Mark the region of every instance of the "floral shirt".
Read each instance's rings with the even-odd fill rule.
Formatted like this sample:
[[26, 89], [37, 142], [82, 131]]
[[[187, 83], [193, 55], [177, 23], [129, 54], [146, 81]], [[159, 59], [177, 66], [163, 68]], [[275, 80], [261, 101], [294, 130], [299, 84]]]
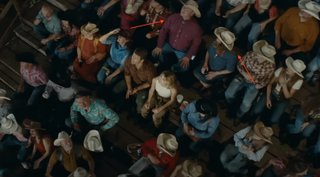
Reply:
[[20, 70], [21, 76], [25, 81], [26, 82], [33, 87], [35, 87], [47, 84], [48, 79], [47, 76], [44, 71], [40, 66], [37, 66], [33, 65], [30, 70], [27, 70], [22, 67], [20, 62]]
[[74, 25], [72, 25], [72, 28], [69, 28], [63, 25], [61, 21], [61, 24], [63, 32], [62, 37], [68, 37], [70, 41], [72, 41], [74, 42], [64, 48], [66, 48], [66, 50], [72, 49], [77, 47], [78, 40], [79, 34], [80, 36], [80, 31], [78, 27]]
[[5, 100], [4, 100], [2, 104], [0, 106], [0, 119], [7, 117], [10, 113], [11, 105], [11, 103], [9, 101]]

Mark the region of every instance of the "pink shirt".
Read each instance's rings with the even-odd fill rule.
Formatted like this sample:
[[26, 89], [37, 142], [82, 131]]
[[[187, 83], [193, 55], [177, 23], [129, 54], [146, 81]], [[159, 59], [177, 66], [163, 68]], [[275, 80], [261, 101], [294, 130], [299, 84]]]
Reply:
[[[15, 131], [12, 135], [16, 137], [17, 140], [21, 142], [25, 142], [29, 140], [28, 139], [24, 137], [22, 133], [16, 132]], [[0, 128], [0, 141], [3, 137], [3, 136], [7, 134], [8, 133], [3, 132]]]

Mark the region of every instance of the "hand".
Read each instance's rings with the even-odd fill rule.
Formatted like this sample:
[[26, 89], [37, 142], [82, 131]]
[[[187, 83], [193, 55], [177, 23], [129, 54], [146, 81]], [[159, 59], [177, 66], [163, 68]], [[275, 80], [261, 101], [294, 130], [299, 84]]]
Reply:
[[271, 109], [272, 107], [272, 103], [269, 97], [266, 102], [266, 105], [268, 109]]
[[227, 11], [225, 15], [224, 14], [223, 18], [228, 18], [231, 13], [229, 12], [231, 11]]
[[146, 10], [141, 10], [140, 15], [143, 16], [146, 14]]
[[136, 88], [138, 87], [134, 88], [131, 95], [132, 95], [136, 94], [139, 90]]
[[209, 69], [210, 68], [206, 65], [203, 65], [202, 69], [201, 67], [201, 73], [204, 74], [205, 74], [205, 71], [206, 73]]
[[113, 30], [109, 33], [114, 34], [118, 34], [119, 33], [121, 29], [119, 28]]
[[145, 108], [148, 109], [150, 108], [150, 101], [147, 101], [144, 105]]
[[220, 10], [220, 8], [216, 8], [215, 10], [215, 14], [218, 16], [220, 16], [221, 15]]
[[96, 175], [94, 174], [95, 173], [90, 171], [90, 173], [89, 171], [90, 177], [96, 177]]
[[263, 22], [259, 24], [261, 27], [261, 32], [263, 32], [266, 26], [266, 24], [267, 23]]
[[63, 47], [59, 49], [58, 52], [62, 52], [66, 51], [66, 48]]
[[106, 8], [105, 10], [104, 7], [99, 7], [97, 10], [97, 14], [98, 16], [102, 16], [105, 12]]
[[50, 41], [46, 39], [42, 39], [41, 42], [44, 46], [45, 45], [48, 44], [46, 43]]
[[260, 89], [264, 87], [263, 85], [257, 84], [256, 85], [256, 89]]
[[189, 131], [190, 131], [192, 127], [189, 126], [188, 123], [184, 123], [183, 126], [183, 132], [188, 135], [189, 135]]
[[283, 50], [282, 53], [283, 55], [288, 56], [292, 55], [293, 54], [292, 50]]
[[89, 58], [86, 62], [87, 64], [91, 64], [95, 59], [95, 57], [93, 56]]
[[130, 95], [132, 95], [133, 90], [131, 89], [133, 88], [128, 88], [126, 95], [126, 99], [129, 99]]
[[248, 155], [254, 154], [252, 153], [254, 152], [250, 149], [247, 150]]
[[255, 175], [256, 177], [261, 176], [264, 170], [263, 169], [259, 169], [256, 173]]
[[249, 149], [248, 146], [244, 145], [243, 144], [241, 148], [243, 148], [241, 149], [247, 151]]
[[280, 50], [279, 49], [281, 48], [281, 44], [280, 39], [276, 39], [275, 45], [276, 49]]
[[113, 78], [114, 77], [108, 76], [105, 81], [105, 84], [108, 85], [110, 84]]
[[152, 109], [152, 111], [155, 115], [156, 114], [162, 111], [162, 109], [160, 108], [156, 108]]
[[41, 161], [39, 159], [35, 161], [33, 167], [33, 169], [38, 169]]
[[184, 68], [190, 67], [189, 66], [190, 62], [190, 58], [186, 57], [184, 57], [181, 59], [179, 60], [182, 61], [180, 65], [181, 66]]
[[85, 0], [85, 3], [92, 3], [94, 1], [92, 0]]
[[217, 76], [217, 72], [211, 71], [205, 76], [207, 80], [211, 80], [215, 77]]
[[156, 47], [152, 52], [154, 56], [157, 56], [162, 54], [162, 48]]
[[73, 122], [74, 129], [78, 131], [81, 131], [79, 124], [77, 122]]
[[248, 73], [245, 72], [240, 74], [242, 74], [242, 77], [243, 75], [246, 81], [251, 83], [252, 82], [251, 78]]
[[242, 14], [245, 15], [249, 13], [249, 9], [247, 10]]
[[192, 137], [196, 136], [195, 135], [195, 130], [192, 126], [190, 131], [189, 129], [189, 135]]
[[77, 58], [80, 64], [82, 62], [81, 57], [82, 56], [78, 56]]
[[146, 38], [151, 39], [151, 34], [149, 32], [147, 35], [146, 33]]
[[61, 39], [62, 35], [57, 35], [54, 40], [57, 41], [60, 39]]
[[24, 85], [20, 85], [18, 88], [17, 92], [20, 93], [24, 93]]
[[309, 125], [311, 124], [309, 122], [305, 122], [305, 123], [301, 125], [301, 132]]
[[35, 19], [34, 21], [34, 25], [38, 25], [43, 21], [40, 19]]
[[150, 153], [149, 152], [148, 157], [151, 162], [151, 163], [155, 165], [160, 163], [160, 161], [158, 157], [155, 155]]
[[103, 132], [107, 130], [102, 126], [100, 127]]
[[286, 83], [286, 81], [284, 77], [282, 76], [279, 77], [279, 82], [281, 86], [284, 86]]

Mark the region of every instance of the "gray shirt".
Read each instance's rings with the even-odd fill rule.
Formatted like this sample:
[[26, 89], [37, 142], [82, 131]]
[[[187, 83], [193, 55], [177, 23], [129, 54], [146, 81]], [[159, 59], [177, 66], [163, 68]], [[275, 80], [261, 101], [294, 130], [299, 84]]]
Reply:
[[2, 105], [0, 105], [0, 119], [1, 119], [8, 116], [10, 113], [11, 107], [11, 103], [9, 101], [5, 100], [4, 100]]
[[60, 34], [62, 29], [61, 28], [61, 22], [59, 18], [57, 16], [57, 11], [53, 10], [53, 13], [51, 19], [48, 21], [43, 15], [41, 10], [40, 10], [36, 18], [37, 19], [43, 20], [42, 21], [42, 22], [48, 31], [53, 34], [55, 33], [56, 34]]
[[74, 98], [77, 93], [78, 92], [83, 90], [84, 91], [85, 89], [79, 86], [75, 83], [73, 82], [71, 83], [71, 87], [67, 88], [61, 87], [56, 84], [50, 80], [49, 80], [45, 89], [45, 93], [48, 94], [48, 98], [50, 97], [50, 93], [54, 90], [57, 94], [58, 98], [61, 102], [66, 102], [70, 101]]

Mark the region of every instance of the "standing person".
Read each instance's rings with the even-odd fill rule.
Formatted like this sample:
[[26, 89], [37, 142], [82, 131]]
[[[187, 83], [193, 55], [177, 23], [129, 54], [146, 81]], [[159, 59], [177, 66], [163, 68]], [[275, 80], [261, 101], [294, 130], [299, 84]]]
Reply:
[[143, 2], [143, 0], [124, 0], [123, 2], [122, 0], [121, 11], [121, 21], [120, 28], [124, 30], [128, 30], [132, 35], [135, 31], [135, 29], [131, 29], [131, 27], [133, 27], [137, 25], [138, 20], [139, 16], [139, 12], [138, 11]]
[[6, 91], [4, 89], [0, 89], [0, 119], [4, 117], [7, 117], [11, 112], [11, 106], [12, 108], [10, 101], [9, 103], [10, 99], [11, 98], [6, 97]]
[[96, 76], [102, 65], [102, 61], [105, 56], [106, 52], [106, 46], [99, 41], [100, 36], [96, 33], [100, 30], [96, 26], [96, 25], [89, 22], [88, 24], [82, 26], [81, 29], [81, 34], [78, 41], [77, 52], [77, 58], [74, 60], [73, 65], [74, 75], [72, 75], [73, 80], [74, 79], [78, 79], [80, 77], [86, 81], [91, 83], [95, 83], [98, 81], [97, 80]]
[[91, 11], [95, 10], [97, 7], [96, 13], [98, 16], [100, 20], [104, 19], [112, 13], [113, 8], [117, 5], [115, 4], [121, 0], [86, 0], [81, 4], [81, 8], [86, 10]]
[[[159, 56], [159, 62], [165, 62], [164, 56], [170, 53], [174, 53], [178, 59], [178, 63], [171, 66], [171, 70], [175, 72], [184, 72], [188, 70], [190, 64], [190, 60], [194, 59], [198, 51], [201, 41], [202, 31], [197, 21], [193, 16], [200, 18], [201, 14], [198, 9], [198, 5], [194, 0], [190, 0], [183, 4], [180, 14], [175, 14], [170, 16], [165, 22], [161, 30], [159, 35], [157, 47], [153, 50], [153, 54], [155, 57]], [[166, 40], [168, 36], [168, 43]]]
[[181, 164], [177, 165], [175, 169], [170, 176], [171, 177], [198, 177], [202, 175], [202, 169], [201, 165], [196, 162], [197, 161], [191, 160], [186, 160]]
[[[253, 109], [252, 114], [253, 118], [257, 118], [265, 110], [267, 114], [263, 115], [270, 115], [261, 117], [263, 121], [266, 125], [271, 126], [277, 123], [290, 102], [290, 98], [300, 89], [303, 83], [303, 77], [302, 72], [306, 67], [302, 60], [297, 59], [295, 60], [289, 56], [286, 61], [287, 68], [279, 67], [274, 73], [274, 75], [267, 88], [267, 92], [263, 94], [260, 98], [258, 102]], [[267, 107], [268, 109], [264, 109]]]
[[273, 134], [273, 131], [271, 127], [267, 127], [260, 121], [253, 126], [250, 126], [239, 131], [234, 136], [235, 145], [231, 144], [228, 144], [220, 156], [220, 160], [222, 164], [227, 171], [231, 173], [247, 174], [249, 169], [243, 169], [246, 164], [246, 159], [252, 160], [258, 163], [262, 159], [265, 153], [268, 149], [270, 144], [272, 144], [271, 138]]

